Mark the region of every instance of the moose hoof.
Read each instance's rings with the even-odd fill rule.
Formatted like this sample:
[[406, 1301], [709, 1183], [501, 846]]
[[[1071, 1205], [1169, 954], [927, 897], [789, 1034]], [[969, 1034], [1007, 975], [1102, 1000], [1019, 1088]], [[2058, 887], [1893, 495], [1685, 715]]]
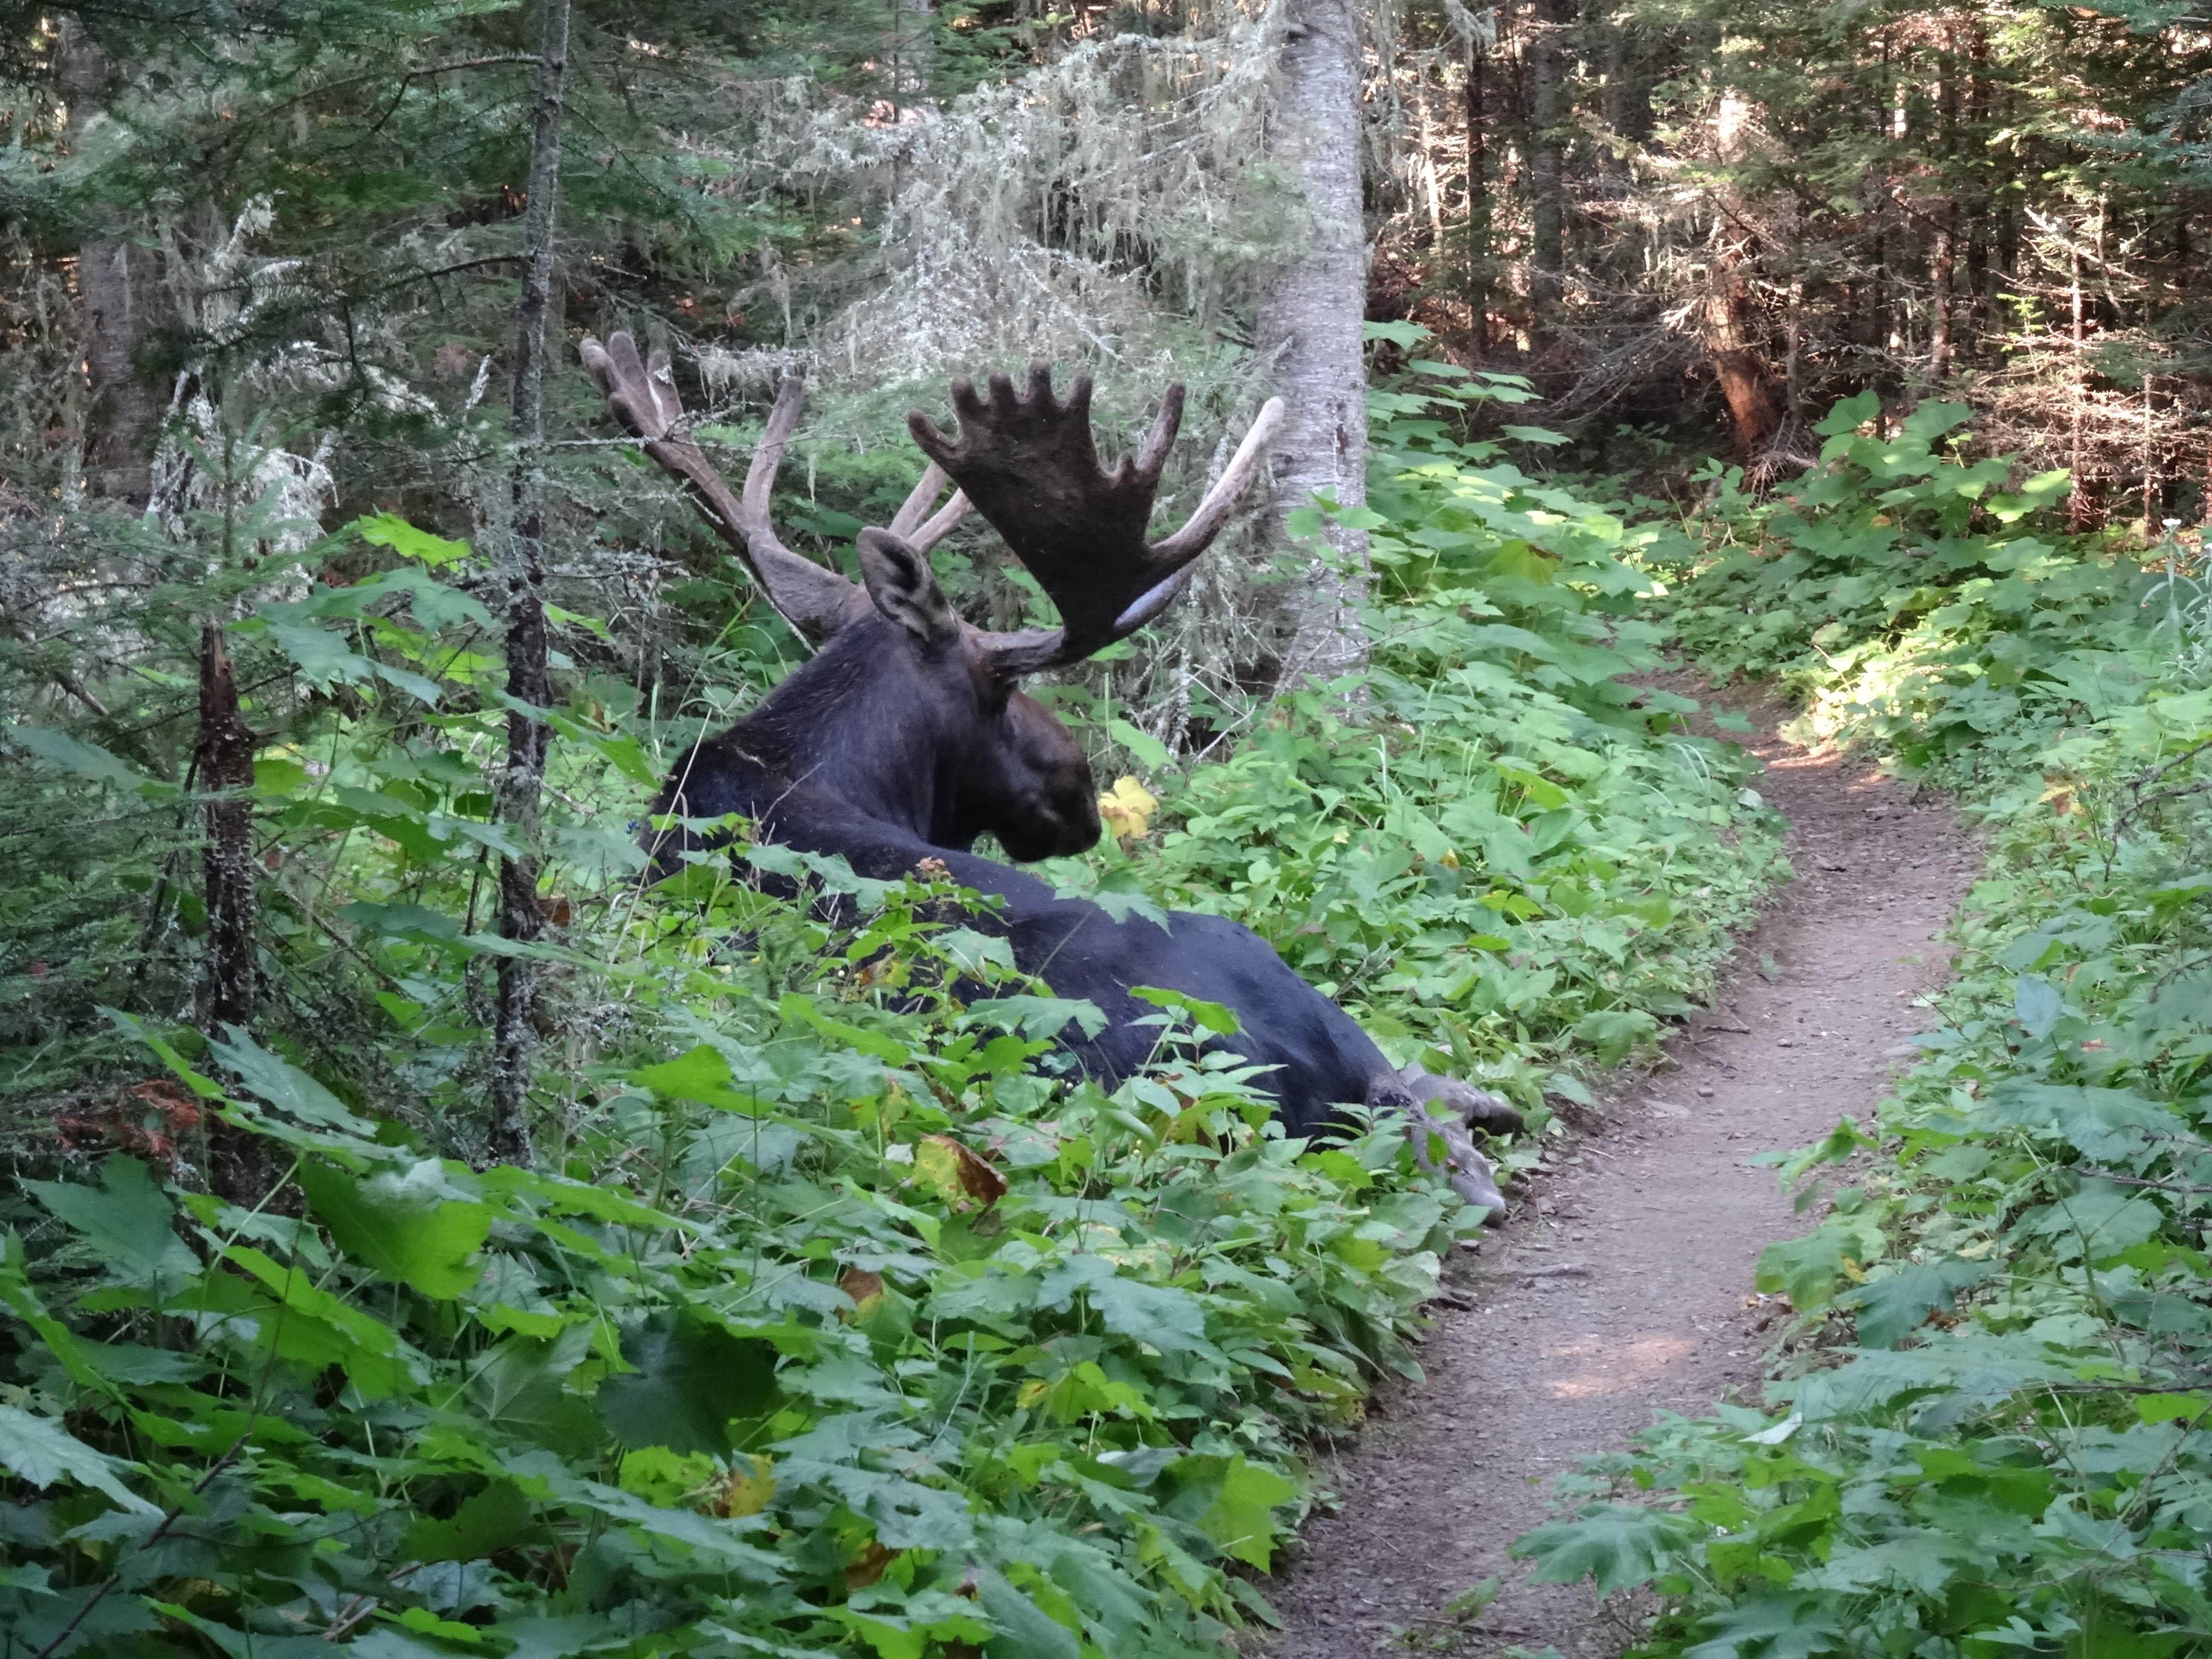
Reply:
[[[1441, 1174], [1465, 1203], [1486, 1208], [1485, 1225], [1503, 1224], [1507, 1203], [1498, 1188], [1490, 1164], [1475, 1148], [1465, 1128], [1450, 1120], [1436, 1118], [1418, 1109], [1408, 1115], [1406, 1129], [1418, 1165], [1431, 1174]], [[1440, 1163], [1431, 1156], [1432, 1138], [1442, 1142], [1443, 1156]]]
[[1456, 1168], [1449, 1172], [1448, 1182], [1465, 1203], [1486, 1207], [1485, 1226], [1502, 1225], [1505, 1217], [1506, 1203], [1486, 1164], [1478, 1158], [1471, 1170]]
[[1486, 1133], [1500, 1136], [1524, 1133], [1527, 1125], [1521, 1113], [1503, 1098], [1459, 1079], [1428, 1073], [1417, 1064], [1406, 1066], [1399, 1074], [1402, 1083], [1418, 1101], [1439, 1103], [1449, 1108], [1466, 1124]]

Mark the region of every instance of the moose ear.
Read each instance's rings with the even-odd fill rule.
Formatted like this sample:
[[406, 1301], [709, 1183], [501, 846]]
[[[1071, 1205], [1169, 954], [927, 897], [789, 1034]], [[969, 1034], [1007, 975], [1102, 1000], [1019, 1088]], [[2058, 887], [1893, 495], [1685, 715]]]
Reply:
[[876, 610], [927, 647], [945, 646], [960, 637], [961, 621], [937, 583], [926, 554], [902, 538], [881, 528], [871, 527], [860, 532], [857, 543], [864, 583]]

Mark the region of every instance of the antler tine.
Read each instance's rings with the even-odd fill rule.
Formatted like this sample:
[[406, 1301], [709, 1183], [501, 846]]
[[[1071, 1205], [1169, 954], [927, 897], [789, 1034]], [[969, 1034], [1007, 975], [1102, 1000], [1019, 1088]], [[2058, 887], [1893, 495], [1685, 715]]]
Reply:
[[933, 548], [974, 509], [965, 492], [957, 490], [941, 508], [915, 532], [911, 538], [917, 550], [926, 552]]
[[1164, 394], [1161, 407], [1134, 460], [1136, 473], [1157, 479], [1161, 471], [1180, 428], [1185, 400], [1185, 389], [1181, 383], [1171, 383]]
[[932, 461], [887, 526], [892, 534], [909, 538], [923, 521], [930, 507], [948, 482], [948, 477], [941, 466]]
[[1182, 527], [1148, 549], [1151, 559], [1158, 564], [1176, 568], [1194, 560], [1211, 544], [1259, 466], [1266, 446], [1285, 417], [1285, 404], [1279, 397], [1267, 399], [1231, 459]]
[[786, 378], [779, 393], [761, 444], [751, 459], [742, 501], [734, 496], [684, 425], [666, 351], [658, 350], [641, 362], [631, 335], [619, 331], [604, 345], [589, 337], [580, 343], [582, 360], [618, 421], [655, 462], [685, 486], [702, 515], [744, 562], [773, 608], [804, 637], [817, 642], [871, 611], [865, 592], [845, 578], [788, 550], [775, 535], [767, 511], [777, 470], [804, 404], [804, 385], [794, 377]]
[[757, 521], [759, 533], [767, 537], [781, 549], [781, 544], [775, 535], [767, 513], [785, 450], [803, 412], [805, 399], [804, 381], [795, 374], [783, 377], [762, 438], [750, 460], [741, 506], [748, 520]]
[[973, 509], [965, 493], [957, 490], [942, 508], [925, 520], [925, 514], [949, 479], [943, 468], [933, 460], [886, 528], [890, 534], [906, 539], [916, 552], [927, 554]]

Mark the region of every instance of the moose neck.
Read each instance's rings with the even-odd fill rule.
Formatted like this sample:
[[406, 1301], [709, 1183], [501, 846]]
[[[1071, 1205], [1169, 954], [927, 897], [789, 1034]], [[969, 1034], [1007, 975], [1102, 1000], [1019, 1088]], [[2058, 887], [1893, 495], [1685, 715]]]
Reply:
[[972, 740], [974, 717], [963, 670], [955, 675], [923, 661], [901, 629], [871, 617], [840, 631], [815, 657], [788, 676], [731, 734], [797, 789], [830, 797], [859, 812], [938, 845], [953, 808], [947, 783], [950, 758], [963, 740]]

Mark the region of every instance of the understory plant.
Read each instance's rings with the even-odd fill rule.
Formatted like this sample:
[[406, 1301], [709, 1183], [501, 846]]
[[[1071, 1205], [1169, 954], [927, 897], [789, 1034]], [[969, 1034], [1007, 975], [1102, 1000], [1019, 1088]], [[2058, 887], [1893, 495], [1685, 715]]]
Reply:
[[1971, 465], [1928, 450], [1955, 411], [1923, 410], [1894, 441], [1856, 430], [1873, 410], [1846, 406], [1828, 422], [1827, 470], [1732, 527], [1743, 540], [1676, 586], [1676, 615], [1716, 665], [1785, 672], [1808, 694], [1814, 726], [1957, 789], [1987, 840], [1990, 864], [1955, 923], [1958, 979], [1933, 999], [1920, 1059], [1875, 1114], [1782, 1162], [1786, 1183], [1856, 1157], [1846, 1187], [1803, 1194], [1820, 1225], [1765, 1252], [1758, 1285], [1798, 1312], [1762, 1404], [1662, 1420], [1629, 1452], [1593, 1460], [1566, 1491], [1571, 1513], [1521, 1540], [1542, 1577], [1656, 1590], [1662, 1607], [1638, 1654], [1704, 1658], [2188, 1655], [2212, 1649], [2212, 1319], [2203, 1226], [2212, 1177], [2212, 882], [2204, 755], [2212, 749], [2212, 703], [2195, 674], [2196, 624], [2172, 598], [2189, 551], [2169, 538], [2153, 572], [2142, 559], [2039, 527], [1996, 461]]
[[[17, 1179], [0, 1198], [1, 1642], [11, 1656], [757, 1654], [1147, 1656], [1208, 1652], [1269, 1612], [1256, 1578], [1311, 1499], [1300, 1448], [1356, 1422], [1378, 1376], [1406, 1373], [1441, 1250], [1480, 1219], [1416, 1170], [1401, 1134], [1351, 1121], [1330, 1145], [1284, 1139], [1247, 1067], [1199, 1045], [1234, 1028], [1224, 1009], [1161, 994], [1153, 1065], [1109, 1094], [1068, 1072], [1051, 1039], [1097, 1013], [1021, 976], [969, 896], [921, 871], [897, 884], [746, 837], [645, 890], [636, 819], [665, 769], [772, 676], [776, 641], [735, 629], [706, 653], [719, 676], [673, 705], [597, 666], [611, 622], [558, 605], [538, 940], [493, 934], [490, 892], [512, 833], [490, 814], [506, 718], [477, 551], [382, 515], [209, 586], [172, 548], [177, 585], [144, 617], [106, 618], [131, 665], [81, 719], [52, 698], [5, 733], [14, 880], [0, 897], [0, 1091]], [[1363, 714], [1304, 697], [1275, 706], [1218, 759], [1158, 763], [1115, 787], [1117, 842], [1054, 878], [1110, 905], [1203, 904], [1250, 921], [1398, 1050], [1495, 1081], [1537, 1109], [1687, 1006], [1773, 857], [1773, 824], [1724, 749], [1674, 730], [1681, 700], [1620, 678], [1650, 661], [1621, 522], [1437, 431], [1409, 433], [1377, 480], [1377, 668]], [[222, 616], [253, 736], [254, 1018], [208, 1018], [190, 708], [198, 614]], [[501, 954], [527, 954], [538, 980], [535, 1167], [483, 1166], [490, 994]], [[265, 1177], [242, 1203], [209, 1190], [214, 1137]]]

